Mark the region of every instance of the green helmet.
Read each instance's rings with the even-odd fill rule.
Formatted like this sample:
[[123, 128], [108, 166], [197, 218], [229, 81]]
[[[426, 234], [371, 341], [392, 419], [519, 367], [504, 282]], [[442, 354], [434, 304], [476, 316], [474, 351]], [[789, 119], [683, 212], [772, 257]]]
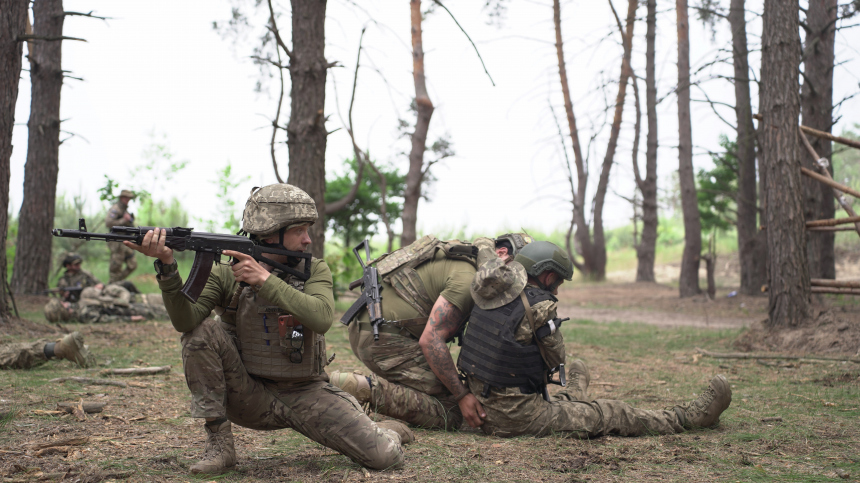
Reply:
[[565, 280], [571, 280], [574, 267], [566, 252], [556, 245], [547, 241], [535, 241], [520, 249], [514, 260], [523, 265], [528, 275], [536, 278], [542, 273], [549, 270], [555, 273]]
[[314, 224], [318, 216], [314, 200], [304, 191], [294, 186], [287, 184], [273, 184], [260, 188], [256, 187], [252, 189], [251, 195], [248, 199], [243, 213], [242, 228], [247, 233], [263, 238], [276, 233], [282, 228], [304, 223]]
[[62, 267], [66, 267], [73, 264], [78, 261], [82, 261], [82, 257], [76, 253], [72, 252], [69, 252], [63, 260], [62, 263]]
[[495, 240], [497, 248], [499, 247], [499, 243], [506, 241], [511, 244], [513, 251], [509, 255], [513, 257], [524, 247], [535, 240], [529, 235], [525, 233], [507, 233], [496, 238]]

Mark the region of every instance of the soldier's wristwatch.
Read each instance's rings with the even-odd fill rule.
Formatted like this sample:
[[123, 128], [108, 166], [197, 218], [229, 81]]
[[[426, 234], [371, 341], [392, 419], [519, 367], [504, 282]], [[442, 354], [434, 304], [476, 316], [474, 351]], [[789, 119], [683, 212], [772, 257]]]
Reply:
[[156, 259], [153, 263], [157, 276], [157, 280], [165, 280], [173, 277], [178, 274], [178, 264], [175, 258], [172, 264], [163, 264], [162, 260]]

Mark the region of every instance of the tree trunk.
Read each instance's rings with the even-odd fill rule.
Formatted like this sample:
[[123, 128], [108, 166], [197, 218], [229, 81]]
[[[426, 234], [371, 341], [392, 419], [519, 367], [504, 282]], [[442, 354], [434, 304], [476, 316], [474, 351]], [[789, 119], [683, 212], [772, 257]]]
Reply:
[[401, 246], [409, 245], [416, 240], [417, 209], [421, 196], [421, 191], [424, 175], [424, 155], [426, 148], [426, 140], [430, 122], [434, 109], [426, 88], [424, 69], [424, 56], [422, 34], [422, 17], [420, 0], [410, 0], [411, 22], [411, 35], [413, 50], [413, 77], [415, 88], [415, 102], [417, 110], [416, 125], [411, 137], [411, 150], [409, 156], [409, 168], [407, 173], [402, 216], [403, 227], [401, 237]]
[[745, 0], [731, 0], [729, 15], [728, 19], [732, 30], [734, 81], [736, 99], [735, 106], [737, 122], [737, 155], [739, 167], [737, 205], [737, 234], [741, 276], [740, 292], [749, 295], [760, 294], [760, 288], [765, 282], [766, 274], [764, 260], [757, 260], [755, 256], [757, 237], [757, 193], [755, 132], [752, 115], [745, 15]]
[[617, 145], [622, 119], [628, 81], [631, 74], [632, 41], [635, 23], [635, 17], [638, 0], [629, 0], [624, 36], [622, 42], [623, 48], [622, 63], [613, 121], [594, 200], [593, 211], [593, 232], [594, 260], [595, 270], [591, 277], [596, 280], [604, 280], [606, 272], [606, 251], [604, 230], [602, 222], [602, 214], [611, 170]]
[[319, 218], [310, 230], [312, 252], [315, 257], [322, 258], [324, 254], [325, 236], [325, 154], [327, 139], [324, 110], [326, 78], [328, 65], [324, 55], [325, 41], [325, 22], [326, 0], [292, 0], [292, 38], [293, 48], [289, 67], [291, 79], [291, 112], [287, 132], [287, 140], [289, 155], [289, 174], [287, 182], [304, 190], [315, 200]]
[[8, 224], [10, 175], [10, 160], [12, 152], [12, 138], [14, 119], [22, 61], [23, 42], [17, 41], [17, 37], [25, 33], [29, 2], [25, 0], [0, 0], [0, 274], [3, 278], [0, 284], [0, 319], [7, 318], [10, 314], [6, 291], [7, 274], [6, 239]]
[[657, 183], [657, 166], [658, 132], [656, 107], [657, 97], [655, 71], [656, 6], [656, 0], [647, 0], [646, 65], [646, 106], [648, 129], [646, 152], [646, 177], [639, 186], [642, 196], [642, 216], [643, 224], [641, 240], [637, 248], [638, 264], [637, 268], [636, 281], [644, 281], [651, 282], [655, 281], [654, 269], [658, 222]]
[[692, 141], [690, 111], [689, 36], [688, 23], [687, 0], [676, 0], [678, 47], [678, 107], [679, 129], [679, 178], [685, 234], [685, 243], [679, 280], [680, 297], [689, 297], [701, 293], [699, 286], [699, 274], [701, 243], [701, 229], [692, 161]]
[[[801, 99], [802, 124], [828, 133], [832, 131], [832, 112], [835, 26], [837, 15], [837, 0], [810, 0], [806, 14], [807, 26], [806, 44], [804, 48], [804, 72]], [[835, 267], [834, 250], [835, 232], [822, 232], [809, 235], [807, 239], [809, 271], [811, 278], [835, 279]], [[829, 219], [835, 216], [834, 197], [831, 188], [817, 181], [805, 177], [804, 182], [806, 195], [805, 210], [807, 219]], [[823, 158], [828, 160], [829, 171], [833, 174], [833, 170], [830, 164], [832, 151], [831, 141], [811, 136], [810, 141], [815, 151]], [[817, 172], [816, 161], [801, 150], [802, 165]]]
[[768, 255], [769, 327], [797, 327], [810, 316], [810, 279], [807, 261], [803, 185], [801, 169], [798, 122], [800, 107], [798, 74], [800, 57], [799, 20], [798, 1], [765, 0], [763, 22], [762, 51], [762, 100], [763, 126], [761, 139], [767, 180], [765, 221], [767, 233]]
[[[60, 97], [63, 80], [62, 63], [62, 41], [35, 41], [30, 57], [31, 97], [27, 159], [25, 169], [24, 194], [19, 216], [19, 229], [16, 246], [16, 253], [11, 287], [14, 293], [37, 293], [47, 288], [50, 268], [52, 237], [48, 236], [54, 221], [56, 190], [59, 165]], [[64, 14], [62, 0], [39, 0], [33, 3], [34, 21], [34, 35], [48, 37], [61, 37], [63, 32]]]

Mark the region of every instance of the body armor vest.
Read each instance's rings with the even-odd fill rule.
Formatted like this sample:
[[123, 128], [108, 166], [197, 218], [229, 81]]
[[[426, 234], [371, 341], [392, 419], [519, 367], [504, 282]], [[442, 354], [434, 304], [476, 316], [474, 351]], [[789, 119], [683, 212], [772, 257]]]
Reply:
[[[492, 387], [519, 387], [525, 392], [533, 392], [545, 385], [545, 375], [548, 369], [536, 344], [523, 345], [515, 340], [516, 330], [525, 317], [525, 308], [521, 298], [517, 297], [511, 302], [499, 308], [486, 310], [476, 307], [472, 311], [457, 365], [465, 374], [476, 378]], [[554, 298], [549, 292], [529, 286], [524, 292], [531, 305]]]
[[[249, 374], [276, 381], [293, 381], [309, 379], [322, 373], [327, 362], [325, 352], [325, 340], [323, 335], [318, 334], [303, 326], [294, 326], [302, 322], [292, 317], [281, 318], [290, 315], [287, 311], [261, 297], [248, 286], [241, 291], [235, 316], [236, 328], [239, 343], [240, 355], [246, 370]], [[300, 291], [304, 291], [304, 281], [292, 275], [287, 275], [283, 280]], [[290, 321], [286, 327], [279, 327], [279, 318]], [[303, 270], [303, 263], [311, 263], [304, 260], [295, 268]]]

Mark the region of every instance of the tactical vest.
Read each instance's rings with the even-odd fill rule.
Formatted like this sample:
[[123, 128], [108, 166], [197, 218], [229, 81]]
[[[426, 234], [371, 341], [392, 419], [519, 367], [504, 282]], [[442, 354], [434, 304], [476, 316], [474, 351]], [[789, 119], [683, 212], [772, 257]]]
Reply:
[[[293, 345], [293, 335], [297, 332], [295, 327], [286, 327], [284, 331], [279, 325], [279, 317], [290, 314], [286, 311], [255, 293], [250, 287], [244, 287], [239, 298], [235, 318], [240, 354], [246, 370], [249, 374], [276, 381], [289, 381], [304, 380], [322, 374], [327, 361], [325, 351], [325, 339], [323, 335], [315, 333], [305, 326], [300, 327], [304, 340]], [[283, 280], [300, 291], [304, 292], [304, 281], [288, 274]], [[301, 354], [301, 362], [291, 362], [291, 355], [295, 352]], [[303, 270], [301, 263], [296, 270]]]
[[[536, 344], [523, 345], [515, 340], [516, 331], [526, 314], [522, 299], [518, 296], [511, 303], [495, 309], [485, 310], [476, 306], [471, 313], [468, 328], [463, 339], [463, 344], [458, 361], [458, 368], [467, 375], [472, 376], [493, 387], [519, 387], [526, 393], [534, 392], [545, 384], [546, 365]], [[531, 306], [542, 301], [555, 299], [551, 293], [534, 287], [528, 287], [524, 292]]]
[[[399, 297], [410, 305], [423, 317], [428, 317], [436, 300], [431, 298], [416, 270], [420, 265], [435, 258], [437, 251], [441, 250], [448, 259], [470, 262], [476, 267], [477, 248], [468, 243], [457, 240], [442, 241], [431, 235], [427, 235], [407, 246], [381, 256], [369, 263], [375, 264], [382, 281], [392, 286]], [[419, 339], [426, 325], [426, 321], [421, 324], [409, 324], [402, 327]]]

